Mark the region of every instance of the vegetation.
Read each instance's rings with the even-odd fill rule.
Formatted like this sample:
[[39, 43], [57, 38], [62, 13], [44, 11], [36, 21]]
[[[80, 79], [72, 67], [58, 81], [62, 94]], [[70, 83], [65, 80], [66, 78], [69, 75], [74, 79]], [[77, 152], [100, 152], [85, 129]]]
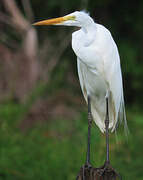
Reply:
[[[35, 0], [2, 0], [0, 6], [0, 111], [0, 179], [5, 180], [51, 180], [55, 179], [62, 180], [74, 180], [85, 160], [87, 132], [87, 109], [81, 93], [76, 70], [76, 61], [70, 45], [71, 33], [76, 29], [65, 27], [40, 27], [36, 29], [30, 25], [37, 20], [60, 16], [67, 14], [76, 10], [87, 9], [96, 22], [103, 24], [112, 32], [114, 38], [118, 45], [120, 54], [123, 74], [125, 97], [128, 125], [130, 132], [127, 138], [124, 133], [123, 126], [119, 127], [117, 134], [110, 134], [110, 156], [113, 167], [122, 175], [124, 180], [143, 180], [142, 164], [143, 160], [142, 148], [143, 146], [143, 121], [142, 104], [143, 98], [142, 94], [143, 88], [142, 83], [143, 73], [142, 69], [143, 61], [142, 44], [143, 40], [142, 34], [143, 20], [142, 22], [143, 1], [133, 2], [129, 1], [97, 0], [77, 0], [70, 1], [64, 0], [60, 1], [52, 0], [47, 1]], [[105, 137], [101, 133], [97, 127], [93, 123], [92, 134], [92, 164], [96, 167], [103, 165], [105, 157]]]
[[[34, 179], [41, 179], [41, 180], [58, 178], [60, 180], [66, 179], [71, 180], [75, 179], [75, 177], [85, 159], [87, 127], [86, 113], [84, 112], [79, 113], [77, 117], [71, 120], [62, 118], [63, 119], [54, 119], [54, 121], [38, 123], [33, 127], [23, 132], [17, 127], [21, 118], [25, 113], [25, 107], [18, 107], [20, 105], [7, 103], [0, 107], [1, 126], [0, 130], [1, 132], [0, 142], [1, 146], [0, 151], [0, 171], [1, 179], [19, 180]], [[134, 179], [143, 180], [142, 171], [142, 152], [141, 148], [143, 145], [142, 138], [143, 134], [142, 127], [143, 129], [142, 115], [135, 111], [128, 112], [128, 117], [129, 120], [130, 134], [127, 142], [123, 133], [118, 133], [116, 139], [113, 133], [110, 137], [110, 155], [112, 164], [115, 169], [121, 173], [126, 180]], [[94, 125], [92, 131], [92, 162], [97, 168], [103, 164], [105, 156], [105, 138]]]

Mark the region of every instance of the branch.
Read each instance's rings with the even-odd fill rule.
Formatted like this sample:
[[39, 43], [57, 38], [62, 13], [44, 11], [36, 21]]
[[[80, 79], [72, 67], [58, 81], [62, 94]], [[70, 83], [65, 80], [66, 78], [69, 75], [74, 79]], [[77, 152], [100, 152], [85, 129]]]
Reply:
[[[23, 15], [20, 11], [16, 4], [15, 0], [2, 0], [6, 10], [9, 14], [12, 17], [10, 17], [13, 23], [10, 23], [16, 25], [15, 28], [17, 28], [17, 30], [22, 30], [22, 32], [25, 31], [23, 43], [23, 49], [27, 56], [32, 57], [36, 56], [37, 48], [37, 35], [35, 30], [31, 25], [30, 27], [30, 23], [25, 19]], [[22, 34], [23, 36], [23, 33]]]
[[22, 30], [27, 30], [29, 28], [29, 24], [27, 20], [26, 22], [26, 20], [21, 13], [18, 8], [15, 1], [13, 0], [2, 0], [6, 10], [7, 10], [7, 12], [11, 15], [12, 19], [13, 22], [18, 29], [20, 28]]

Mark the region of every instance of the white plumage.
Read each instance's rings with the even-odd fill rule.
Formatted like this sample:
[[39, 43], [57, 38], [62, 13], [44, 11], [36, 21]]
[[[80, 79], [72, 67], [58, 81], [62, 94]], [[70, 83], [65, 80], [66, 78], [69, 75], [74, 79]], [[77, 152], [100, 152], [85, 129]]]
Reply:
[[[78, 72], [81, 88], [85, 99], [87, 102], [87, 96], [89, 95], [91, 99], [91, 109], [93, 118], [95, 122], [102, 132], [106, 131], [105, 130], [105, 125], [106, 105], [106, 101], [105, 97], [108, 96], [109, 100], [109, 126], [114, 132], [118, 119], [123, 120], [122, 119], [126, 120], [124, 108], [123, 88], [122, 83], [122, 78], [120, 64], [120, 60], [118, 50], [116, 45], [112, 37], [110, 32], [103, 26], [93, 22], [94, 21], [90, 20], [89, 21], [88, 25], [83, 27], [79, 30], [73, 33], [72, 38], [72, 47], [77, 57]], [[88, 16], [90, 18], [86, 13], [84, 16]], [[82, 13], [84, 12], [79, 12]]]
[[95, 122], [102, 132], [105, 132], [105, 126], [106, 104], [106, 96], [109, 100], [109, 128], [113, 131], [115, 130], [118, 120], [124, 120], [126, 126], [126, 119], [125, 114], [123, 92], [122, 79], [119, 54], [117, 47], [108, 29], [101, 25], [94, 22], [92, 18], [86, 13], [81, 11], [77, 11], [63, 17], [43, 21], [33, 24], [36, 25], [55, 25], [76, 26], [81, 28], [72, 34], [72, 47], [77, 57], [77, 61], [78, 73], [81, 87], [84, 97], [87, 103], [87, 97], [90, 96], [91, 102], [91, 110], [93, 118]]

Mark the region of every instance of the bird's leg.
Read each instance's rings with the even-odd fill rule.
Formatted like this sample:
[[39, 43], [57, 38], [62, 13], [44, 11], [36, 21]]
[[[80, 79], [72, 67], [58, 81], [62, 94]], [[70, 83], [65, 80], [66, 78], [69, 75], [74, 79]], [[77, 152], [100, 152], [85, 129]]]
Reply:
[[105, 124], [105, 128], [106, 142], [106, 157], [105, 162], [103, 167], [105, 167], [103, 169], [104, 171], [109, 168], [110, 168], [109, 152], [109, 106], [108, 97], [106, 97], [106, 109]]
[[89, 179], [92, 167], [90, 161], [90, 146], [91, 140], [90, 142], [91, 136], [91, 128], [92, 122], [91, 107], [91, 100], [89, 95], [88, 97], [88, 132], [87, 145], [86, 160], [85, 164], [84, 164], [80, 170], [80, 172], [76, 179], [77, 180], [81, 179], [84, 180]]
[[89, 95], [88, 97], [88, 133], [87, 148], [86, 161], [86, 165], [89, 166], [90, 166], [90, 147], [91, 139], [90, 141], [91, 137], [91, 128], [92, 122], [91, 107], [91, 100]]
[[101, 167], [101, 176], [103, 176], [103, 175], [106, 171], [110, 170], [111, 166], [110, 167], [109, 152], [109, 108], [108, 97], [106, 97], [106, 109], [105, 124], [105, 128], [106, 142], [106, 157], [104, 165]]
[[121, 180], [122, 180], [122, 178], [119, 173], [115, 172], [117, 171], [113, 169], [110, 163], [109, 156], [109, 103], [108, 99], [109, 100], [107, 96], [106, 98], [106, 113], [105, 122], [105, 126], [106, 142], [106, 157], [104, 165], [100, 168], [99, 169], [99, 176], [103, 178], [103, 179], [112, 180], [116, 180], [118, 178]]
[[107, 167], [110, 163], [109, 156], [109, 108], [108, 97], [106, 97], [106, 111], [105, 124], [106, 138], [106, 159], [105, 164], [107, 164]]
[[85, 165], [83, 167], [83, 178], [85, 173], [86, 175], [86, 171], [89, 171], [90, 167], [91, 169], [90, 156], [90, 151], [91, 137], [91, 129], [92, 121], [91, 106], [91, 100], [89, 95], [88, 98], [88, 132], [87, 145], [86, 160]]

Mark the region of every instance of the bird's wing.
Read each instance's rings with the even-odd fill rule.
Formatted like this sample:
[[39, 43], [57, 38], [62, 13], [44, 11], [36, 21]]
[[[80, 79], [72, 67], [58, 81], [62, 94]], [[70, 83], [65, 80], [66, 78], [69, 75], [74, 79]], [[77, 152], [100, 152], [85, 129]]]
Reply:
[[[120, 60], [117, 48], [115, 48], [115, 49], [112, 53], [112, 60], [110, 57], [110, 63], [106, 63], [107, 62], [107, 58], [105, 63], [105, 68], [107, 70], [111, 69], [109, 70], [111, 71], [105, 71], [105, 79], [108, 83], [110, 94], [110, 108], [116, 112], [111, 112], [113, 116], [114, 115], [113, 119], [114, 118], [112, 130], [113, 131], [115, 130], [118, 120], [120, 120], [122, 122], [124, 120], [125, 127], [127, 127], [125, 111], [124, 100], [123, 92], [122, 77], [120, 64]], [[107, 64], [107, 67], [106, 65]]]
[[126, 120], [125, 107], [124, 102], [123, 87], [122, 80], [121, 69], [118, 69], [118, 70], [115, 74], [111, 79], [112, 82], [110, 84], [111, 90], [112, 92], [115, 105], [116, 114], [115, 121], [115, 122], [112, 129], [113, 131], [116, 128], [117, 122], [124, 122], [125, 128], [126, 130], [127, 128], [127, 124]]
[[106, 85], [102, 77], [96, 74], [96, 70], [90, 71], [89, 67], [85, 64], [78, 58], [77, 57], [77, 62], [79, 79], [81, 87], [84, 97], [87, 103], [87, 96], [90, 95], [91, 101], [91, 111], [93, 118], [93, 119], [102, 132], [106, 131], [105, 130], [105, 122], [104, 124], [105, 118], [105, 109], [106, 100], [105, 102], [106, 89]]
[[82, 92], [87, 103], [87, 93], [84, 82], [85, 82], [84, 77], [84, 76], [81, 66], [81, 62], [79, 58], [77, 56], [77, 65], [79, 80]]
[[[108, 90], [109, 94], [109, 122], [110, 120], [109, 126], [114, 132], [119, 118], [121, 121], [123, 118], [126, 126], [125, 110], [124, 105], [122, 78], [120, 64], [120, 60], [117, 47], [108, 30], [106, 33], [103, 28], [103, 38], [100, 33], [98, 37], [95, 42], [88, 47], [80, 46], [80, 41], [76, 41], [75, 34], [72, 42], [72, 46], [75, 53], [79, 58], [77, 59], [78, 73], [81, 87], [84, 97], [87, 103], [87, 95], [91, 95], [91, 107], [93, 118], [100, 129], [103, 133], [105, 130], [105, 124], [106, 104], [105, 97]], [[105, 36], [104, 33], [105, 32]]]

